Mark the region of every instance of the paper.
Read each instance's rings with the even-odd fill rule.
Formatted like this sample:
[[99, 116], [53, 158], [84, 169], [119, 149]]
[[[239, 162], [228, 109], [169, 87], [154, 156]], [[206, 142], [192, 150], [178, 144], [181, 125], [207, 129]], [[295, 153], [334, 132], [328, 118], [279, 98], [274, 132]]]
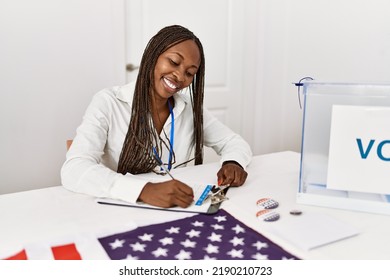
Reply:
[[189, 207], [185, 208], [178, 207], [164, 208], [154, 206], [143, 203], [142, 202], [138, 203], [131, 203], [115, 199], [101, 198], [96, 199], [96, 203], [97, 202], [101, 204], [105, 204], [123, 206], [135, 207], [153, 209], [171, 211], [189, 212], [200, 213], [211, 213], [218, 210], [219, 205], [212, 209], [211, 208], [211, 200], [209, 199], [205, 200], [207, 196], [213, 187], [215, 185], [207, 184], [191, 183], [193, 184], [188, 184], [192, 187], [194, 194], [194, 201]]
[[327, 181], [327, 188], [330, 189], [369, 193], [386, 194], [390, 194], [390, 132], [389, 128], [390, 120], [390, 107], [356, 106], [333, 105], [330, 140]]
[[324, 214], [314, 213], [304, 213], [299, 216], [293, 216], [286, 220], [277, 222], [269, 225], [269, 230], [274, 234], [301, 249], [308, 250], [329, 244], [343, 239], [357, 235], [359, 231], [353, 227]]

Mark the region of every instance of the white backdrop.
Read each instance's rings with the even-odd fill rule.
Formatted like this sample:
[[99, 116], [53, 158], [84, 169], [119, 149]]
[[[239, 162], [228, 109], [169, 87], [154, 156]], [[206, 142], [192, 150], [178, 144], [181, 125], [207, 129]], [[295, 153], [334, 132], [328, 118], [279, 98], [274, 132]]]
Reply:
[[265, 0], [259, 2], [258, 14], [259, 22], [258, 26], [257, 79], [256, 121], [253, 145], [255, 153], [260, 154], [274, 151], [289, 150], [300, 151], [302, 110], [300, 110], [297, 97], [297, 89], [291, 84], [306, 76], [310, 76], [318, 81], [341, 82], [390, 82], [390, 1], [384, 0], [374, 0], [370, 1], [362, 0], [277, 0], [269, 1]]
[[73, 137], [88, 103], [95, 92], [105, 87], [123, 83], [125, 79], [124, 67], [124, 42], [116, 41], [115, 33], [124, 31], [122, 10], [116, 6], [122, 1], [100, 0], [33, 0], [0, 0], [0, 79], [1, 91], [0, 114], [0, 194], [56, 185], [60, 184], [60, 168], [65, 158], [66, 149], [65, 140]]

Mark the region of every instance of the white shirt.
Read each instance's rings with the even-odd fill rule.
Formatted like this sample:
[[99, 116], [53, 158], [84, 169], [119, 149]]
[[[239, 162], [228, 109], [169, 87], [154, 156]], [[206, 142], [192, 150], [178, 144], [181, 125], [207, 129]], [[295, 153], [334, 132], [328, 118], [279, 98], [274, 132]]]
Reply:
[[[129, 126], [135, 82], [124, 86], [101, 90], [95, 95], [87, 109], [72, 144], [66, 156], [66, 160], [61, 169], [61, 175], [62, 185], [66, 188], [73, 191], [88, 194], [93, 196], [119, 199], [130, 202], [136, 202], [142, 189], [148, 181], [129, 173], [125, 175], [116, 172], [122, 147]], [[245, 168], [250, 162], [252, 155], [250, 147], [242, 138], [220, 122], [208, 111], [204, 107], [204, 145], [213, 148], [221, 157], [221, 161], [234, 160]], [[193, 141], [193, 117], [191, 101], [187, 94], [176, 93], [174, 97], [175, 105], [173, 109], [174, 117], [174, 144], [173, 149], [175, 153], [176, 161], [173, 167], [191, 159], [194, 146]], [[171, 118], [169, 117], [164, 125], [163, 129], [169, 137], [171, 128]], [[168, 162], [168, 153], [167, 149], [162, 155], [162, 162]], [[161, 138], [166, 138], [161, 131]]]

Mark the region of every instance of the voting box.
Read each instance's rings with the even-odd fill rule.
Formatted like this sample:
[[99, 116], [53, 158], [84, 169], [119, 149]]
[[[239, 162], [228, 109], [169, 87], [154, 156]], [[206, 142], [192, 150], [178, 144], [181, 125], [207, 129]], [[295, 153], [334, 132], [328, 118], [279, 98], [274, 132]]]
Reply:
[[335, 83], [321, 83], [312, 81], [303, 83], [301, 90], [304, 98], [300, 173], [297, 203], [384, 214], [390, 214], [390, 84], [357, 84]]

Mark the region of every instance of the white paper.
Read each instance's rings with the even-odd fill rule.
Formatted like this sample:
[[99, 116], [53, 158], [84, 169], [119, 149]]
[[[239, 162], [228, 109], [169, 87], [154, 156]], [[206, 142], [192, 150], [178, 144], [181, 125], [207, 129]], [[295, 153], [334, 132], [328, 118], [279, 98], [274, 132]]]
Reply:
[[269, 225], [269, 230], [274, 234], [301, 249], [308, 250], [329, 244], [343, 239], [357, 235], [359, 231], [353, 227], [324, 214], [314, 213], [304, 213], [299, 216], [292, 216], [287, 220], [273, 223]]
[[330, 140], [327, 181], [327, 188], [332, 189], [367, 193], [390, 194], [390, 107], [356, 106], [333, 105]]
[[189, 207], [185, 208], [178, 207], [164, 208], [154, 206], [143, 203], [133, 203], [127, 202], [120, 200], [104, 198], [100, 198], [96, 199], [96, 202], [106, 204], [122, 206], [127, 206], [143, 208], [155, 209], [159, 210], [176, 211], [190, 212], [199, 213], [207, 213], [209, 208], [211, 204], [211, 200], [209, 199], [205, 201], [200, 205], [197, 205], [196, 203], [202, 195], [208, 195], [205, 191], [209, 186], [213, 186], [210, 184], [190, 183], [189, 186], [193, 189], [194, 195], [194, 201]]

